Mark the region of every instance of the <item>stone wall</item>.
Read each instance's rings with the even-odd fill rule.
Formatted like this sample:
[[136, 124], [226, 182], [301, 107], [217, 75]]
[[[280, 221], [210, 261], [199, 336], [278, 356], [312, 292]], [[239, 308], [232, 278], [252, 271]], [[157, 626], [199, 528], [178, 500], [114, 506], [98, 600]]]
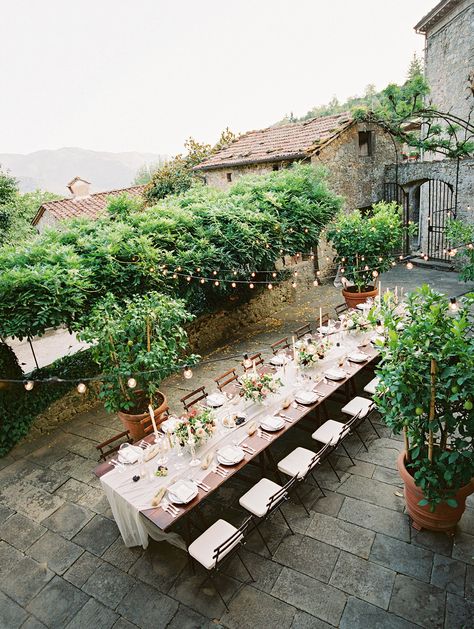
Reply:
[[[354, 124], [338, 137], [312, 157], [311, 162], [315, 165], [324, 165], [328, 170], [330, 188], [336, 193], [344, 197], [344, 208], [348, 211], [369, 206], [383, 198], [384, 172], [387, 165], [395, 162], [397, 153], [400, 149], [395, 146], [390, 136], [375, 125], [363, 124]], [[364, 157], [359, 155], [359, 131], [373, 131], [375, 139], [373, 155]]]
[[469, 81], [469, 75], [474, 72], [474, 5], [471, 0], [464, 0], [456, 4], [454, 9], [436, 23], [426, 34], [425, 63], [425, 74], [430, 87], [430, 93], [429, 97], [440, 111], [450, 111], [466, 120], [474, 103], [472, 88], [473, 75]]
[[[250, 174], [262, 175], [287, 166], [291, 164], [291, 161], [282, 162], [267, 162], [259, 164], [253, 164], [238, 166], [228, 166], [230, 167], [212, 169], [198, 174], [205, 177], [207, 185], [217, 188], [221, 190], [226, 190], [241, 177]], [[231, 181], [228, 180], [227, 174], [231, 174]]]
[[35, 227], [39, 233], [44, 232], [47, 228], [56, 227], [58, 223], [57, 219], [53, 216], [49, 210], [45, 210], [42, 215]]

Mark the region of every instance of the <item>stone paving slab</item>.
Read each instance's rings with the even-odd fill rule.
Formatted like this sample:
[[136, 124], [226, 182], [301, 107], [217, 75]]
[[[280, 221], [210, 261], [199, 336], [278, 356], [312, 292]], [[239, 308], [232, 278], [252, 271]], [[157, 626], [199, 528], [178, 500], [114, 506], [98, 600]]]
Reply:
[[[395, 579], [394, 587], [389, 609], [391, 611], [407, 620], [416, 619], [416, 623], [427, 629], [442, 629], [444, 625], [444, 617], [446, 593], [442, 590], [432, 585], [427, 584], [412, 578], [399, 574]], [[445, 629], [451, 629], [448, 624]]]
[[433, 560], [433, 553], [385, 535], [377, 533], [369, 557], [370, 561], [377, 563], [393, 570], [399, 573], [416, 578], [422, 581], [430, 582]]
[[336, 518], [322, 514], [315, 514], [312, 518], [311, 522], [307, 530], [307, 535], [321, 541], [340, 549], [348, 551], [360, 556], [365, 559], [368, 559], [371, 546], [375, 537], [374, 532]]
[[338, 514], [339, 519], [356, 524], [368, 529], [394, 537], [403, 541], [410, 542], [410, 527], [406, 515], [394, 511], [383, 507], [349, 497], [347, 497], [344, 502]]
[[72, 620], [85, 604], [88, 600], [88, 596], [83, 592], [72, 585], [57, 575], [29, 604], [26, 608], [38, 619], [48, 626], [60, 629], [66, 626]]

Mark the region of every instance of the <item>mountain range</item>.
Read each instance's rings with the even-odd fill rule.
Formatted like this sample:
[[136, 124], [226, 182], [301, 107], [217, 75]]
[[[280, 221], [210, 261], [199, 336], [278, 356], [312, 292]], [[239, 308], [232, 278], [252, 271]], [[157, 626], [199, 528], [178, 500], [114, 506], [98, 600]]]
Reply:
[[138, 169], [147, 164], [152, 165], [164, 160], [168, 156], [151, 153], [127, 152], [119, 153], [96, 151], [75, 147], [54, 150], [42, 150], [26, 154], [0, 153], [0, 165], [3, 170], [8, 170], [18, 181], [22, 192], [34, 191], [38, 188], [66, 196], [70, 193], [65, 186], [77, 175], [90, 182], [92, 192], [98, 192], [131, 186]]

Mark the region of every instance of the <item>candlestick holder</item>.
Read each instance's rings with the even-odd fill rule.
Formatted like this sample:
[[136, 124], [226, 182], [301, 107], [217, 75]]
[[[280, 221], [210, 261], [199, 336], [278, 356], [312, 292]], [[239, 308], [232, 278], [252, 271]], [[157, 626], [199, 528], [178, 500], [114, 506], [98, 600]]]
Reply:
[[188, 445], [190, 450], [191, 456], [191, 461], [189, 462], [189, 466], [194, 467], [198, 466], [201, 462], [199, 458], [198, 459], [196, 455], [195, 444], [195, 440], [193, 439], [189, 439], [188, 441]]

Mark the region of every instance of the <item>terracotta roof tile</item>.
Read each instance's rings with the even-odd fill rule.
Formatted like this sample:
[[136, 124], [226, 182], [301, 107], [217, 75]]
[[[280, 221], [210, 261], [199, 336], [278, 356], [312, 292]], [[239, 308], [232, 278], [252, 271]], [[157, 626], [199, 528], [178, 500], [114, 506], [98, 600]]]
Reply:
[[58, 220], [62, 220], [80, 217], [95, 219], [106, 208], [109, 196], [117, 196], [121, 194], [126, 193], [132, 196], [141, 196], [146, 186], [142, 185], [96, 193], [94, 193], [86, 197], [79, 197], [75, 198], [71, 197], [49, 202], [42, 204], [32, 222], [35, 226], [40, 219], [43, 213], [47, 210]]
[[329, 140], [340, 133], [340, 131], [353, 122], [349, 112], [344, 112], [336, 115], [314, 118], [304, 122], [271, 127], [262, 130], [250, 131], [239, 138], [227, 147], [206, 159], [194, 168], [197, 170], [204, 170], [228, 166], [249, 164], [261, 162], [303, 158], [307, 155], [315, 143], [321, 143]]

